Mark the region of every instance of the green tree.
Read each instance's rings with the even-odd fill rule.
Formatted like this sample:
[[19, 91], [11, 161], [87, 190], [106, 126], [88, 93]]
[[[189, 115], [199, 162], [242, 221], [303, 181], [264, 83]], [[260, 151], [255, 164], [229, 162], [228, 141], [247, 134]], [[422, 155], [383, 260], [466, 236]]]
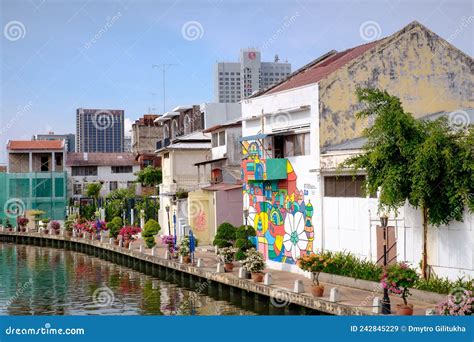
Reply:
[[366, 119], [373, 117], [373, 125], [363, 131], [367, 141], [363, 149], [363, 153], [347, 160], [342, 166], [352, 167], [356, 171], [363, 168], [367, 171], [366, 192], [371, 193], [379, 192], [380, 210], [395, 211], [407, 202], [422, 211], [423, 219], [422, 275], [427, 278], [428, 257], [427, 252], [427, 233], [429, 224], [437, 226], [448, 223], [452, 220], [462, 221], [463, 213], [466, 206], [473, 211], [473, 174], [474, 162], [472, 146], [473, 140], [472, 126], [465, 130], [452, 130], [445, 118], [434, 121], [425, 121], [417, 120], [409, 113], [405, 112], [399, 99], [384, 91], [373, 89], [358, 89], [357, 98], [367, 106], [357, 114], [357, 118]]
[[224, 222], [218, 226], [216, 234], [213, 243], [213, 245], [219, 247], [217, 248], [229, 247], [233, 246], [234, 242], [236, 239], [236, 228], [231, 224], [227, 222]]
[[86, 196], [94, 198], [94, 200], [97, 200], [100, 195], [100, 192], [102, 188], [102, 184], [98, 182], [93, 182], [95, 183], [89, 183], [86, 188]]
[[161, 168], [156, 168], [150, 165], [141, 170], [136, 173], [137, 178], [137, 182], [138, 182], [146, 186], [155, 186], [161, 183], [162, 181], [162, 172]]
[[142, 232], [142, 237], [143, 237], [148, 248], [151, 248], [155, 246], [155, 237], [161, 229], [161, 228], [158, 222], [153, 219], [149, 219], [146, 223]]

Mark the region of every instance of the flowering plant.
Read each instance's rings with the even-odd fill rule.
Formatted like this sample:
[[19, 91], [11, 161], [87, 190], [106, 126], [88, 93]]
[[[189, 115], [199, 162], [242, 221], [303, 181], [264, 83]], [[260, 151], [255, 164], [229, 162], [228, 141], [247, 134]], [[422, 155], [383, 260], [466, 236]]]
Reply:
[[412, 287], [419, 277], [415, 270], [407, 264], [403, 262], [388, 266], [384, 272], [381, 279], [381, 283], [384, 288], [388, 289], [390, 293], [396, 294], [401, 296], [406, 307], [408, 305], [407, 298], [410, 294], [409, 287]]
[[121, 227], [119, 234], [120, 235], [125, 239], [128, 239], [133, 240], [133, 235], [135, 235], [141, 232], [141, 228], [140, 227], [130, 226], [126, 226], [122, 228]]
[[51, 229], [55, 230], [59, 230], [60, 228], [60, 223], [57, 221], [52, 221], [50, 224]]
[[17, 220], [18, 225], [22, 227], [26, 226], [29, 222], [29, 219], [25, 217], [18, 217]]
[[457, 316], [472, 315], [474, 307], [474, 299], [473, 292], [468, 290], [462, 289], [456, 289], [448, 295], [444, 301], [440, 303], [436, 306], [436, 310], [438, 314], [443, 315]]
[[305, 271], [311, 272], [312, 276], [313, 284], [319, 287], [319, 278], [320, 272], [324, 271], [329, 265], [333, 262], [329, 254], [321, 253], [311, 253], [313, 254], [308, 254], [301, 257], [297, 260], [297, 264], [299, 268]]
[[254, 248], [250, 248], [245, 254], [246, 258], [243, 261], [243, 268], [247, 271], [253, 273], [258, 273], [262, 272], [265, 268], [265, 263], [263, 255]]
[[175, 240], [174, 236], [170, 235], [164, 235], [161, 240], [164, 245], [167, 245], [169, 253], [174, 253], [174, 246]]
[[235, 253], [237, 252], [237, 248], [229, 247], [224, 247], [219, 249], [218, 248], [217, 254], [218, 258], [221, 263], [232, 263], [234, 259]]
[[[107, 222], [102, 220], [99, 220], [100, 226], [100, 230], [106, 230], [108, 229], [106, 225], [107, 225]], [[98, 226], [97, 221], [92, 221], [90, 222], [91, 228], [95, 231], [97, 231]]]
[[77, 221], [79, 222], [75, 222], [73, 225], [74, 230], [79, 233], [83, 232], [87, 232], [90, 233], [91, 231], [90, 223], [87, 221]]
[[189, 256], [191, 252], [190, 249], [190, 240], [188, 236], [185, 236], [180, 243], [179, 248], [179, 252], [178, 250], [179, 255], [185, 256]]

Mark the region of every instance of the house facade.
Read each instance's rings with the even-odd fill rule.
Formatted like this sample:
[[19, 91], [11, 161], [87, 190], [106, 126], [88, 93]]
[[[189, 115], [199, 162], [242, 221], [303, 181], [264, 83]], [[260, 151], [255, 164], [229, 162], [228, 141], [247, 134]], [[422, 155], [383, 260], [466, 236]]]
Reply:
[[68, 187], [70, 196], [77, 197], [81, 197], [85, 196], [86, 190], [88, 184], [98, 182], [102, 184], [100, 196], [105, 197], [113, 190], [132, 187], [135, 183], [136, 177], [135, 173], [140, 170], [139, 164], [132, 153], [69, 153], [67, 156], [66, 169], [69, 176], [69, 182]]
[[[344, 158], [341, 154], [346, 143], [354, 142], [369, 123], [356, 119], [355, 114], [361, 109], [354, 93], [358, 87], [370, 87], [383, 89], [400, 98], [405, 108], [419, 118], [441, 111], [450, 112], [472, 108], [473, 62], [471, 58], [417, 22], [413, 22], [398, 32], [386, 38], [340, 52], [331, 51], [290, 75], [288, 79], [243, 101], [242, 108], [243, 123], [242, 128], [243, 156], [242, 169], [244, 210], [249, 209], [248, 222], [256, 228], [258, 249], [264, 254], [270, 267], [298, 271], [295, 260], [303, 254], [317, 250], [349, 251], [360, 257], [379, 260], [380, 235], [376, 228], [380, 224], [377, 215], [378, 198], [363, 197], [361, 186], [366, 176], [362, 173], [353, 179], [351, 170], [336, 175], [336, 167]], [[474, 274], [472, 247], [473, 237], [472, 216], [467, 214], [463, 223], [452, 222], [452, 228], [438, 230], [440, 235], [432, 235], [429, 254], [434, 256], [429, 262], [435, 275], [453, 277]], [[396, 216], [392, 214], [389, 221], [392, 230], [396, 260], [406, 260], [417, 266], [421, 258], [421, 214], [408, 207]], [[439, 261], [448, 255], [450, 260]], [[463, 240], [460, 248], [454, 246]]]

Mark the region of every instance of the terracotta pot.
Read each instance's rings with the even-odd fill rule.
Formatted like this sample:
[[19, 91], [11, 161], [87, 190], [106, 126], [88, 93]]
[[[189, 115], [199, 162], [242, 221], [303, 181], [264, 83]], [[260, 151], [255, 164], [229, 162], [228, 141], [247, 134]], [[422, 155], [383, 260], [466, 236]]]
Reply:
[[128, 249], [130, 244], [130, 240], [124, 240], [123, 247], [127, 249]]
[[255, 282], [262, 282], [264, 277], [264, 274], [260, 272], [256, 273], [257, 272], [252, 272], [251, 275], [252, 280]]
[[72, 231], [66, 231], [66, 237], [72, 237], [73, 234]]
[[20, 232], [26, 232], [26, 227], [20, 227]]
[[58, 229], [56, 230], [54, 230], [54, 234], [57, 235], [61, 234], [60, 233], [60, 230]]
[[49, 230], [47, 229], [45, 229], [44, 232], [44, 234], [49, 234]]
[[13, 228], [7, 228], [7, 231], [12, 232], [13, 230]]
[[403, 304], [397, 304], [397, 314], [400, 315], [413, 315], [413, 306], [412, 304], [408, 304], [407, 306]]
[[114, 241], [113, 239], [114, 245], [118, 246], [119, 244], [119, 240], [118, 239], [114, 239]]
[[324, 286], [319, 285], [312, 285], [311, 290], [312, 295], [315, 297], [322, 297], [324, 293]]
[[228, 272], [232, 272], [234, 267], [234, 264], [232, 263], [225, 263], [224, 266], [225, 271]]
[[189, 256], [183, 256], [183, 263], [189, 264], [190, 262], [191, 264], [191, 257]]

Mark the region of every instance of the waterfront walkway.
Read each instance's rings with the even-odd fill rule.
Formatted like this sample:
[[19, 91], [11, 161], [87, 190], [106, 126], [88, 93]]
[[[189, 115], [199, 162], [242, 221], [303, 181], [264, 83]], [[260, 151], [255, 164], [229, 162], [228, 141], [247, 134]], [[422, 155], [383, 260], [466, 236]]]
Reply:
[[[310, 279], [298, 274], [270, 269], [263, 271], [270, 273], [272, 278], [271, 286], [260, 283], [256, 283], [251, 280], [239, 278], [239, 271], [240, 263], [236, 262], [233, 272], [227, 273], [217, 272], [217, 259], [212, 246], [198, 247], [195, 256], [195, 260], [201, 259], [203, 264], [200, 268], [195, 265], [181, 264], [176, 260], [165, 260], [166, 248], [158, 241], [153, 254], [151, 249], [144, 248], [142, 239], [134, 241], [128, 249], [105, 242], [93, 241], [81, 238], [70, 238], [58, 235], [48, 235], [37, 233], [24, 233], [6, 232], [0, 230], [0, 237], [5, 236], [31, 237], [43, 239], [69, 241], [73, 243], [83, 244], [102, 249], [102, 252], [110, 251], [131, 257], [145, 262], [152, 263], [195, 276], [207, 279], [211, 281], [266, 297], [270, 300], [270, 304], [280, 308], [286, 305], [292, 304], [331, 314], [344, 315], [378, 315], [374, 311], [373, 303], [375, 297], [382, 298], [381, 288], [375, 285], [373, 291], [365, 290], [333, 283], [321, 282], [325, 287], [324, 297], [313, 297], [310, 292], [312, 283]], [[427, 310], [435, 307], [434, 301], [426, 302], [409, 297], [409, 303], [414, 305], [414, 315], [425, 315]], [[340, 296], [337, 301], [329, 301], [330, 288], [338, 288]], [[294, 286], [295, 280], [301, 280], [304, 286], [303, 292], [299, 293], [294, 292]], [[396, 312], [396, 304], [402, 303], [401, 298], [391, 295], [392, 312]]]

